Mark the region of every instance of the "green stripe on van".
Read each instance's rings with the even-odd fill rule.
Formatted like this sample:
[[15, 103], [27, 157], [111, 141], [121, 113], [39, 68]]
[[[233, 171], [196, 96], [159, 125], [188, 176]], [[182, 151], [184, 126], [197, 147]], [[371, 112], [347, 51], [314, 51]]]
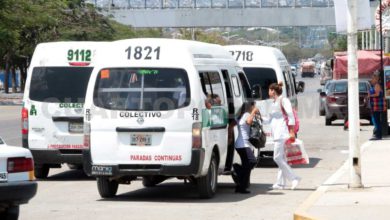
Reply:
[[227, 114], [227, 110], [223, 107], [218, 106], [214, 106], [210, 109], [203, 109], [202, 112], [202, 128], [209, 127], [224, 126], [228, 124]]

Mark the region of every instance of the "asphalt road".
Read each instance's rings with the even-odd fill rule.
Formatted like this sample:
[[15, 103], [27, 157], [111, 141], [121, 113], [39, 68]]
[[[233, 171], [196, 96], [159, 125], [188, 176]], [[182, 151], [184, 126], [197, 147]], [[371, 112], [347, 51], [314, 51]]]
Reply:
[[[198, 199], [196, 187], [190, 184], [185, 184], [182, 180], [172, 179], [152, 188], [144, 188], [140, 181], [135, 181], [130, 185], [120, 185], [117, 196], [112, 199], [101, 199], [97, 190], [96, 181], [83, 175], [82, 171], [70, 170], [65, 166], [60, 169], [52, 169], [47, 180], [39, 180], [38, 193], [28, 204], [21, 206], [20, 220], [49, 219], [155, 219], [265, 219], [279, 220], [292, 219], [294, 210], [322, 183], [338, 169], [348, 156], [348, 131], [343, 130], [342, 121], [337, 121], [331, 126], [325, 126], [325, 120], [323, 116], [318, 116], [318, 98], [319, 78], [305, 78], [306, 86], [305, 92], [299, 95], [299, 114], [301, 122], [299, 138], [303, 140], [311, 161], [309, 165], [294, 168], [295, 172], [303, 178], [296, 191], [286, 190], [273, 190], [269, 189], [276, 179], [277, 168], [273, 167], [258, 167], [252, 173], [251, 195], [234, 194], [234, 184], [229, 176], [220, 176], [217, 195], [213, 199], [205, 200]], [[0, 106], [0, 134], [9, 144], [20, 145], [20, 106]], [[371, 135], [372, 129], [365, 120], [360, 133], [360, 144], [364, 143]]]

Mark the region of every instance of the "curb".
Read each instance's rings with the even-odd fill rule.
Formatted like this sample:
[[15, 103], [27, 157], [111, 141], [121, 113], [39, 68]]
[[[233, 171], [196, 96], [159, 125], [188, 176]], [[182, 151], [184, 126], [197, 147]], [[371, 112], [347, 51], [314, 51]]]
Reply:
[[[293, 215], [294, 216], [293, 220], [318, 220], [320, 219], [316, 217], [309, 214], [308, 211], [313, 204], [315, 204], [322, 195], [325, 194], [329, 187], [344, 174], [348, 171], [349, 167], [349, 159], [347, 159], [341, 167], [330, 177], [319, 187], [318, 187], [316, 191], [309, 195], [309, 197], [305, 199], [305, 201], [299, 205], [299, 206], [296, 210]], [[371, 145], [372, 141], [366, 141], [361, 147], [361, 152], [365, 151], [366, 148]]]

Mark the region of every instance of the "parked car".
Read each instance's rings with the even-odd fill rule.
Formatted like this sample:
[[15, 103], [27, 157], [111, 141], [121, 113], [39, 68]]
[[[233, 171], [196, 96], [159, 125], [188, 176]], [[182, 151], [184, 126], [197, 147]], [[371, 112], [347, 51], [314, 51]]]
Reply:
[[325, 92], [325, 94], [327, 94], [329, 90], [329, 86], [330, 86], [332, 81], [327, 81], [325, 85], [321, 88], [323, 89], [318, 89], [319, 94], [320, 92], [319, 99], [319, 114], [320, 116], [324, 116], [325, 114], [325, 106], [326, 96], [321, 96], [321, 92]]
[[31, 152], [27, 149], [20, 147], [7, 146], [0, 136], [0, 219], [18, 219], [19, 213], [19, 205], [27, 203], [36, 193], [37, 189], [37, 184], [34, 175], [34, 164]]
[[[325, 104], [324, 102], [325, 110], [325, 125], [331, 125], [332, 121], [339, 119], [345, 119], [348, 113], [348, 103], [347, 98], [348, 94], [347, 92], [348, 84], [346, 78], [342, 80], [334, 80], [329, 82], [329, 87], [328, 92], [321, 92], [320, 95], [321, 97], [325, 97]], [[360, 119], [365, 119], [371, 121], [370, 118], [371, 118], [368, 94], [370, 88], [370, 84], [366, 81], [359, 81], [359, 97], [360, 115]]]
[[297, 77], [297, 70], [295, 66], [291, 66], [291, 72], [294, 77]]

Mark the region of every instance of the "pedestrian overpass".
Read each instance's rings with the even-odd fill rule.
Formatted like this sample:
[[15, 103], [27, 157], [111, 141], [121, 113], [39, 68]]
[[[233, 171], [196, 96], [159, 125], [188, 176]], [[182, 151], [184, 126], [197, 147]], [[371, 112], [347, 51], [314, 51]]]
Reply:
[[[142, 27], [146, 28], [151, 27], [260, 27], [307, 26], [335, 26], [334, 0], [88, 0], [85, 2], [93, 4], [100, 10], [102, 14], [109, 16], [121, 23], [135, 27]], [[371, 10], [373, 15], [379, 2], [370, 2]]]

